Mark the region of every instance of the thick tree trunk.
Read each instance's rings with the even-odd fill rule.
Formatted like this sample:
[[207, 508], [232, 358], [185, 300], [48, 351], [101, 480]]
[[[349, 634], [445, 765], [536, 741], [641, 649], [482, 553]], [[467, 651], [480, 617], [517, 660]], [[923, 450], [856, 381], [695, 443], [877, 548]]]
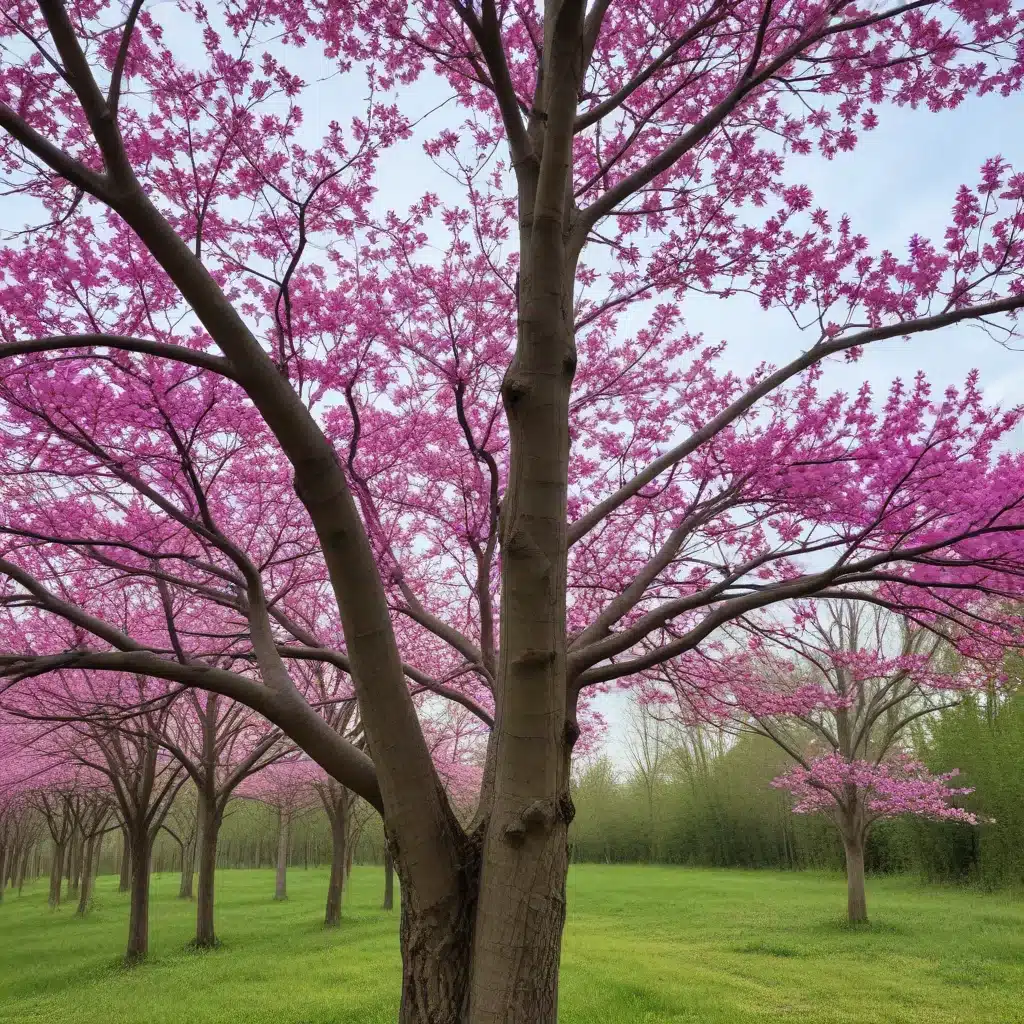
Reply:
[[148, 919], [151, 843], [147, 833], [143, 831], [131, 837], [130, 848], [131, 876], [130, 895], [129, 933], [125, 957], [125, 962], [130, 965], [142, 962], [148, 953]]
[[385, 847], [384, 876], [384, 894], [383, 898], [382, 909], [389, 911], [393, 909], [394, 887], [394, 866], [392, 856], [389, 848]]
[[49, 894], [48, 901], [51, 908], [59, 907], [61, 900], [65, 859], [66, 852], [65, 844], [55, 842], [51, 864]]
[[193, 944], [198, 948], [211, 948], [217, 945], [214, 921], [214, 905], [216, 862], [218, 835], [222, 817], [212, 800], [200, 799], [199, 818], [199, 867], [196, 936]]
[[289, 846], [289, 813], [284, 808], [279, 808], [278, 812], [279, 820], [274, 900], [287, 900], [287, 870]]
[[325, 927], [335, 927], [340, 925], [346, 861], [346, 822], [343, 812], [331, 814], [332, 851], [331, 868], [325, 912]]
[[463, 853], [458, 887], [450, 898], [422, 909], [416, 909], [419, 901], [400, 858], [394, 861], [400, 884], [400, 946], [402, 953], [402, 996], [398, 1024], [464, 1024], [471, 1020], [468, 1014], [472, 961], [473, 930], [479, 889], [480, 852], [478, 842], [470, 840]]
[[78, 907], [76, 913], [80, 916], [86, 915], [91, 903], [95, 865], [98, 849], [102, 839], [101, 835], [94, 835], [88, 840], [85, 845], [81, 875]]
[[131, 887], [131, 844], [127, 830], [122, 829], [122, 850], [120, 862], [119, 892], [128, 892]]
[[862, 923], [867, 921], [865, 885], [864, 840], [861, 835], [844, 836], [848, 890], [848, 920], [852, 923]]

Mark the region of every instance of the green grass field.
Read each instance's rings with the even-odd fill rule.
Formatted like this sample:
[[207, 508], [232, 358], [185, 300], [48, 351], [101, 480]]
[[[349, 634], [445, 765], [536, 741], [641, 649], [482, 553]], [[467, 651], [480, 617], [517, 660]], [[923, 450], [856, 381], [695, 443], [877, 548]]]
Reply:
[[[746, 1024], [782, 1021], [810, 1024], [1008, 1024], [1024, 1021], [1024, 903], [1002, 896], [924, 887], [896, 878], [869, 882], [870, 927], [851, 931], [841, 923], [846, 888], [840, 878], [814, 875], [585, 865], [571, 872], [561, 991], [561, 1024]], [[118, 955], [125, 936], [127, 905], [111, 877], [100, 878], [92, 916], [79, 921], [70, 906], [49, 912], [43, 882], [0, 905], [0, 1020], [5, 1024], [389, 1024], [395, 1019], [398, 974], [397, 915], [379, 911], [380, 870], [355, 868], [340, 931], [325, 932], [319, 924], [327, 873], [292, 869], [287, 903], [272, 902], [273, 878], [270, 871], [224, 871], [218, 876], [220, 949], [202, 954], [188, 951], [194, 907], [176, 899], [177, 876], [154, 877], [150, 962], [131, 971], [120, 966]]]

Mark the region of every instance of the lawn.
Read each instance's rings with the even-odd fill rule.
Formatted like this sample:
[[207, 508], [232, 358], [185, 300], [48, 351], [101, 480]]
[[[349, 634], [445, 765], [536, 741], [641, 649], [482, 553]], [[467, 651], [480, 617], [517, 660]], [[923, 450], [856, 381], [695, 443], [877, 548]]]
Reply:
[[[784, 1021], [805, 1024], [1024, 1024], [1024, 903], [1003, 896], [925, 887], [897, 878], [869, 882], [870, 927], [851, 930], [840, 921], [846, 890], [840, 878], [819, 875], [583, 865], [571, 872], [561, 989], [561, 1024], [740, 1024]], [[70, 906], [49, 912], [42, 882], [0, 904], [0, 1020], [5, 1024], [388, 1024], [395, 1020], [398, 976], [397, 915], [379, 911], [380, 869], [355, 868], [340, 930], [326, 933], [319, 924], [327, 872], [294, 868], [289, 874], [289, 901], [274, 904], [271, 871], [224, 871], [218, 876], [220, 949], [205, 954], [187, 951], [194, 907], [176, 899], [177, 876], [154, 876], [150, 962], [132, 971], [121, 967], [117, 956], [126, 930], [127, 903], [111, 877], [99, 878], [94, 913], [79, 921]]]

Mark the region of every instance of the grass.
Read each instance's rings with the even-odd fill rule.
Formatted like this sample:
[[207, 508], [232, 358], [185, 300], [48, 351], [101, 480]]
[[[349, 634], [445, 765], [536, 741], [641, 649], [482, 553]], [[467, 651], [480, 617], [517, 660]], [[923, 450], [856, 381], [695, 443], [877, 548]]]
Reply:
[[[839, 878], [819, 875], [633, 867], [582, 866], [571, 871], [561, 986], [561, 1024], [769, 1024], [1024, 1024], [1024, 904], [1005, 897], [921, 886], [900, 878], [869, 882], [870, 927], [850, 929], [841, 920], [846, 888]], [[326, 933], [320, 924], [327, 872], [291, 870], [288, 902], [274, 903], [271, 871], [223, 871], [218, 877], [218, 930], [224, 945], [212, 952], [189, 951], [194, 906], [176, 899], [177, 876], [155, 875], [151, 911], [151, 958], [140, 968], [125, 969], [118, 958], [125, 938], [127, 903], [111, 877], [99, 878], [94, 910], [86, 920], [76, 919], [71, 906], [49, 911], [43, 882], [0, 904], [0, 1023], [9, 1024], [390, 1024], [395, 1020], [398, 976], [397, 915], [379, 911], [380, 869], [355, 868], [341, 929]]]

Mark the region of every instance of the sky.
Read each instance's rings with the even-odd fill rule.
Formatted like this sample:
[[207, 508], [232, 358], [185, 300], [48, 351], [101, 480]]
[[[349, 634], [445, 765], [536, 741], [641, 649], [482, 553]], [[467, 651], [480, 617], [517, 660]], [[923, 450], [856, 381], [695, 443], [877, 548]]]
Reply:
[[[829, 161], [814, 154], [792, 165], [790, 176], [813, 189], [815, 205], [826, 207], [834, 218], [848, 213], [855, 230], [868, 236], [873, 252], [888, 247], [901, 254], [914, 232], [940, 240], [959, 185], [976, 183], [982, 161], [999, 154], [1024, 171], [1024, 98], [971, 98], [958, 109], [935, 114], [922, 110], [880, 108], [880, 125], [872, 132], [862, 134], [856, 150]], [[826, 384], [852, 392], [866, 379], [883, 395], [895, 376], [907, 380], [923, 368], [937, 389], [962, 383], [970, 369], [979, 369], [984, 392], [992, 403], [1011, 404], [1024, 399], [1024, 352], [1006, 349], [976, 329], [954, 328], [904, 341], [898, 339], [872, 345], [857, 364], [834, 363], [826, 374]], [[683, 311], [688, 332], [702, 332], [709, 342], [728, 341], [723, 367], [744, 373], [763, 360], [784, 362], [808, 345], [785, 313], [761, 311], [755, 300], [740, 295], [727, 301], [696, 295], [687, 299]], [[377, 208], [404, 209], [428, 191], [456, 199], [450, 180], [422, 154], [422, 140], [463, 117], [453, 103], [428, 116], [413, 139], [385, 154], [378, 179]], [[328, 120], [346, 121], [364, 108], [365, 87], [356, 75], [340, 76], [311, 46], [302, 59], [308, 79], [304, 141], [313, 141]], [[149, 9], [163, 23], [171, 49], [203, 58], [196, 31], [174, 4], [157, 0]], [[608, 752], [620, 764], [624, 762], [626, 733], [625, 696], [599, 697], [597, 705], [611, 723], [606, 742]], [[444, 85], [426, 75], [400, 99], [411, 117], [425, 115], [449, 95]], [[0, 211], [0, 224], [10, 229], [35, 216], [15, 200], [4, 199]]]

